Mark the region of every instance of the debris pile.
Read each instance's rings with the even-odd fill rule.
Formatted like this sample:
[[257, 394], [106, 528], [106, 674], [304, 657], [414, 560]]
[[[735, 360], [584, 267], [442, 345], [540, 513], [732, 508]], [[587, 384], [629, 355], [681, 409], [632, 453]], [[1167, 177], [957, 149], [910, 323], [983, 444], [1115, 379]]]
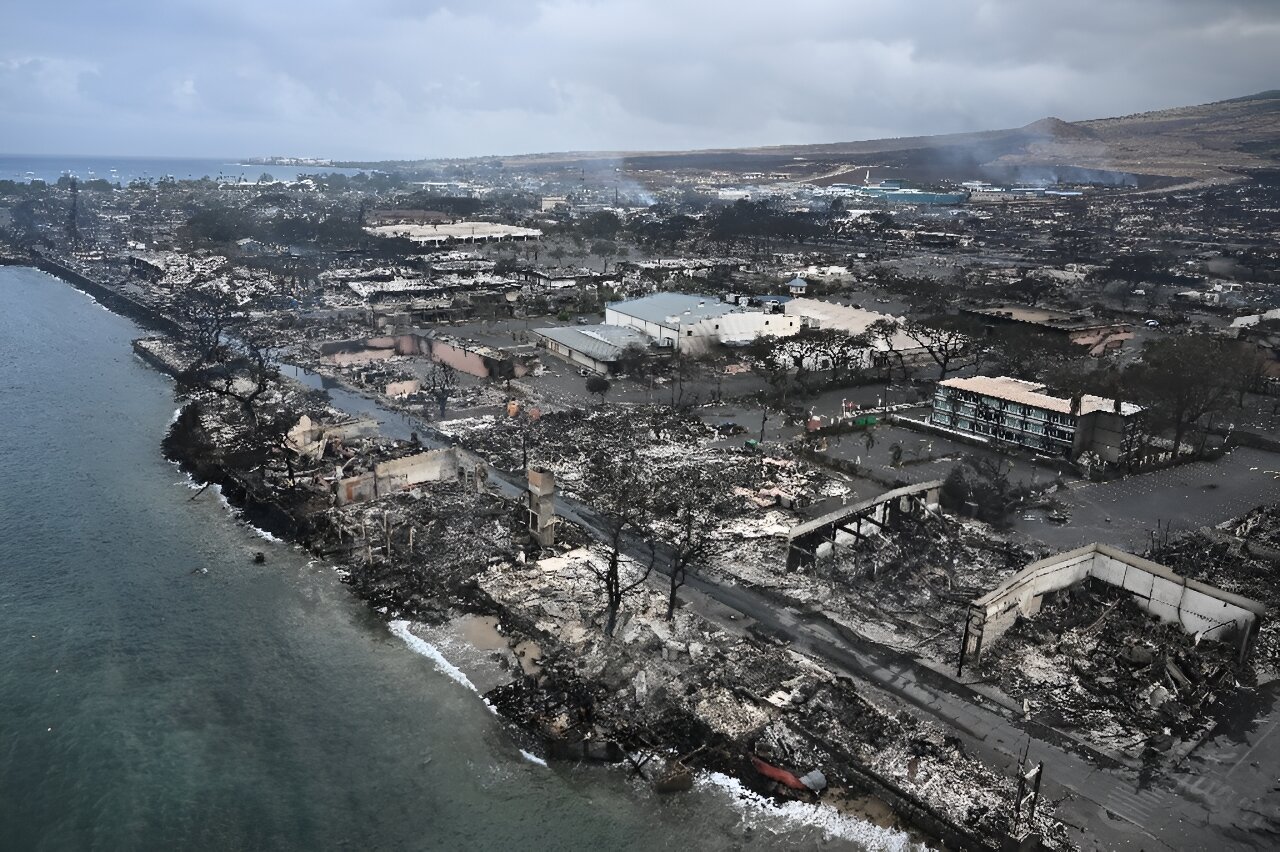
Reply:
[[[492, 599], [513, 639], [532, 640], [543, 652], [538, 673], [493, 690], [488, 697], [507, 717], [524, 721], [553, 755], [621, 761], [628, 753], [636, 763], [652, 752], [698, 756], [682, 763], [736, 775], [760, 792], [787, 798], [813, 799], [828, 787], [852, 794], [889, 795], [915, 819], [958, 825], [980, 837], [995, 838], [1006, 826], [1012, 783], [965, 754], [961, 742], [893, 705], [891, 698], [862, 693], [854, 684], [764, 635], [713, 623], [688, 604], [677, 609], [673, 621], [665, 621], [665, 596], [655, 588], [642, 587], [629, 602], [612, 639], [603, 633], [604, 611], [586, 563], [605, 558], [593, 548], [579, 548], [536, 561], [496, 564], [476, 579], [480, 588]], [[1050, 838], [1063, 835], [1046, 806], [1042, 826]]]
[[1270, 504], [1257, 507], [1244, 515], [1220, 525], [1220, 529], [1225, 530], [1236, 537], [1250, 543], [1261, 545], [1266, 548], [1280, 550], [1280, 505]]
[[1174, 624], [1166, 624], [1142, 611], [1127, 592], [1105, 584], [1088, 581], [1045, 597], [1043, 608], [1033, 619], [1019, 619], [981, 662], [981, 671], [995, 678], [1008, 695], [1025, 701], [1032, 717], [1045, 724], [1074, 734], [1103, 747], [1133, 757], [1148, 757], [1168, 750], [1180, 742], [1194, 742], [1207, 732], [1239, 683], [1250, 675], [1237, 666], [1237, 647], [1232, 643], [1201, 640]]
[[[730, 773], [771, 794], [812, 798], [829, 785], [888, 798], [901, 813], [988, 839], [998, 837], [1011, 792], [1009, 779], [996, 776], [934, 728], [902, 711], [887, 697], [860, 691], [758, 627], [707, 618], [687, 597], [667, 621], [668, 589], [659, 577], [628, 596], [612, 637], [605, 634], [605, 609], [599, 578], [589, 567], [609, 557], [572, 523], [559, 524], [556, 547], [544, 550], [529, 540], [520, 508], [489, 493], [477, 476], [442, 477], [402, 491], [339, 504], [334, 483], [377, 471], [381, 462], [422, 452], [420, 448], [351, 431], [323, 434], [334, 413], [282, 385], [272, 385], [249, 417], [235, 401], [205, 395], [179, 420], [197, 456], [233, 471], [249, 471], [263, 486], [257, 500], [280, 505], [308, 521], [307, 542], [318, 552], [342, 559], [352, 588], [387, 617], [439, 621], [459, 613], [495, 613], [513, 642], [538, 649], [534, 657], [508, 667], [514, 681], [489, 693], [494, 706], [544, 740], [552, 757], [618, 760], [637, 753], [686, 755], [689, 766]], [[540, 432], [539, 459], [550, 458], [562, 471], [576, 473], [598, 430], [618, 448], [635, 448], [678, 481], [682, 465], [709, 464], [748, 497], [771, 491], [819, 496], [833, 487], [825, 475], [793, 460], [710, 448], [711, 431], [695, 420], [657, 409], [569, 413], [527, 421]], [[768, 532], [795, 522], [795, 512], [776, 502], [765, 509], [744, 498], [721, 519], [721, 535], [739, 542], [779, 544]], [[324, 436], [293, 453], [280, 441], [253, 444], [278, 420], [282, 439], [297, 433], [300, 411], [308, 412], [307, 430]], [[488, 452], [511, 467], [519, 445], [484, 431]], [[624, 582], [636, 578], [645, 566], [626, 562]], [[1054, 831], [1051, 808], [1044, 809], [1045, 828]], [[252, 444], [255, 455], [228, 448]]]
[[820, 608], [827, 616], [876, 642], [943, 663], [953, 662], [968, 603], [1036, 557], [1024, 548], [994, 533], [986, 524], [931, 513], [920, 517], [904, 515], [892, 530], [871, 530], [867, 524], [861, 541], [843, 534], [833, 551], [820, 557], [814, 564], [793, 572], [786, 571], [786, 531], [796, 522], [790, 513], [776, 509], [724, 525], [712, 568], [718, 573], [766, 589], [788, 603]]
[[507, 502], [486, 492], [476, 492], [457, 482], [431, 482], [404, 493], [331, 511], [331, 552], [348, 554], [346, 582], [363, 598], [393, 617], [432, 617], [452, 607], [466, 607], [470, 597], [466, 586], [493, 564], [515, 559], [516, 516]]
[[1261, 506], [1212, 530], [1206, 529], [1186, 534], [1153, 547], [1149, 556], [1183, 575], [1256, 600], [1269, 607], [1271, 617], [1263, 619], [1252, 648], [1251, 661], [1260, 674], [1265, 672], [1274, 677], [1280, 669], [1280, 622], [1276, 617], [1280, 612], [1280, 548], [1274, 544], [1280, 537], [1280, 508], [1273, 504]]
[[817, 577], [843, 591], [838, 611], [852, 627], [881, 643], [950, 664], [970, 601], [1012, 574], [1033, 558], [1024, 548], [996, 534], [984, 523], [958, 520], [946, 515], [929, 513], [921, 516], [904, 515], [893, 530], [838, 549], [834, 557], [809, 569]]
[[438, 423], [440, 430], [457, 438], [461, 444], [485, 457], [496, 467], [509, 470], [523, 468], [525, 450], [542, 466], [555, 471], [558, 481], [576, 481], [590, 453], [621, 454], [637, 448], [656, 464], [663, 465], [680, 461], [682, 456], [704, 449], [715, 437], [714, 431], [695, 418], [682, 415], [662, 406], [628, 406], [570, 410], [547, 413], [513, 409], [514, 416], [494, 416]]

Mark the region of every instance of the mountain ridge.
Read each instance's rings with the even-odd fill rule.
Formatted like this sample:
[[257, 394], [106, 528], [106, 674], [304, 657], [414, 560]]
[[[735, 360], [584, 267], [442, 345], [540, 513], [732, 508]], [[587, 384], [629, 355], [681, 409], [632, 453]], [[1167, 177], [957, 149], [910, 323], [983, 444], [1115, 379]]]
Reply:
[[614, 151], [539, 153], [492, 158], [514, 166], [618, 163], [625, 171], [699, 169], [745, 172], [786, 168], [802, 179], [825, 183], [848, 176], [840, 167], [906, 174], [924, 180], [938, 179], [951, 171], [984, 172], [993, 177], [1069, 169], [1213, 183], [1237, 180], [1248, 171], [1280, 168], [1280, 90], [1269, 90], [1232, 99], [1103, 118], [1067, 122], [1051, 115], [1017, 128], [855, 141], [669, 151]]

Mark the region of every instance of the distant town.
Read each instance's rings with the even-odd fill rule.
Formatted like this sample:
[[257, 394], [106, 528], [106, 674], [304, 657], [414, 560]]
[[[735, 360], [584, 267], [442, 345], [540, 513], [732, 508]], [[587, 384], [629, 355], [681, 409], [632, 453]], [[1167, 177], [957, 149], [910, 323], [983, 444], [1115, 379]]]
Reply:
[[[347, 176], [325, 168], [362, 165], [308, 157], [261, 157], [259, 179], [0, 181], [0, 256], [57, 275], [150, 330], [133, 345], [142, 360], [172, 375], [181, 407], [163, 449], [200, 483], [216, 483], [254, 524], [339, 563], [353, 592], [397, 625], [484, 617], [503, 637], [505, 680], [485, 697], [548, 759], [616, 761], [668, 794], [689, 788], [696, 770], [723, 771], [769, 797], [827, 802], [863, 815], [882, 807], [924, 841], [960, 848], [1206, 848], [1275, 836], [1274, 742], [1244, 755], [1231, 731], [1269, 722], [1276, 710], [1255, 700], [1280, 666], [1280, 504], [1280, 183], [1275, 169], [1244, 169], [1215, 177], [1078, 168], [998, 170], [811, 153], [790, 167], [776, 158], [525, 157], [376, 165]], [[316, 168], [294, 181], [273, 178], [271, 166]], [[1193, 825], [1151, 816], [1203, 811]]]

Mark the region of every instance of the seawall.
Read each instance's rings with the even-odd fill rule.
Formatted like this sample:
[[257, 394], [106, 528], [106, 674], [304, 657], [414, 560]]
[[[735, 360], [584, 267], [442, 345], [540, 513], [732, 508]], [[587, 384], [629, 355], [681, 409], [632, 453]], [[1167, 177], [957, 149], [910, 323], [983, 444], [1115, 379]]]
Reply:
[[183, 330], [179, 324], [166, 317], [153, 308], [135, 299], [93, 279], [59, 261], [33, 252], [31, 264], [42, 271], [59, 278], [91, 296], [110, 310], [135, 321], [149, 328], [180, 336]]

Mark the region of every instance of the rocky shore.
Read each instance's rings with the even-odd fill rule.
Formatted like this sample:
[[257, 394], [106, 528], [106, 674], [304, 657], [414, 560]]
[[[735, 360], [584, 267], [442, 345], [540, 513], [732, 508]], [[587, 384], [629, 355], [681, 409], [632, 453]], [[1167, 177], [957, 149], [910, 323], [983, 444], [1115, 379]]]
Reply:
[[[506, 646], [491, 653], [510, 677], [485, 692], [488, 702], [516, 726], [530, 751], [555, 759], [615, 761], [667, 791], [685, 788], [697, 772], [716, 772], [740, 779], [750, 790], [778, 798], [825, 803], [861, 812], [883, 801], [895, 816], [892, 824], [950, 848], [997, 848], [1007, 830], [1009, 783], [966, 754], [959, 740], [917, 718], [889, 697], [827, 669], [754, 626], [746, 628], [692, 591], [685, 592], [672, 620], [666, 620], [666, 591], [656, 584], [642, 586], [628, 603], [612, 636], [605, 635], [603, 610], [589, 567], [603, 556], [588, 532], [562, 520], [555, 547], [541, 548], [525, 528], [523, 505], [463, 481], [434, 482], [363, 504], [337, 506], [326, 492], [290, 497], [258, 476], [230, 466], [211, 449], [215, 436], [225, 432], [216, 412], [228, 410], [207, 400], [186, 406], [165, 443], [166, 453], [199, 480], [217, 482], [251, 522], [342, 563], [350, 588], [390, 621], [437, 625], [468, 615], [493, 617]], [[1041, 818], [1044, 834], [1059, 832], [1051, 819]]]
[[[661, 790], [679, 791], [701, 772], [737, 777], [749, 790], [780, 799], [826, 804], [900, 828], [922, 842], [964, 849], [999, 849], [1008, 834], [1012, 783], [966, 753], [960, 741], [914, 714], [890, 696], [822, 666], [754, 624], [745, 627], [735, 614], [687, 589], [670, 621], [661, 582], [639, 586], [610, 637], [589, 566], [603, 556], [590, 531], [562, 519], [554, 547], [541, 547], [527, 531], [525, 506], [482, 479], [460, 477], [425, 483], [373, 501], [342, 505], [335, 498], [335, 470], [360, 471], [382, 460], [422, 450], [410, 441], [332, 439], [315, 457], [297, 452], [286, 425], [266, 446], [247, 441], [243, 407], [228, 398], [184, 388], [184, 405], [164, 443], [164, 452], [200, 483], [216, 483], [247, 522], [341, 564], [349, 587], [390, 622], [429, 625], [472, 616], [492, 617], [506, 645], [491, 652], [510, 676], [485, 692], [488, 702], [513, 724], [531, 751], [552, 759], [609, 761], [641, 775]], [[305, 414], [320, 423], [342, 418], [311, 392], [277, 375], [254, 417], [292, 424]], [[180, 377], [191, 358], [182, 336], [139, 340], [133, 349], [156, 369]], [[1065, 832], [1045, 806], [1036, 823], [1048, 845], [1064, 845]]]

